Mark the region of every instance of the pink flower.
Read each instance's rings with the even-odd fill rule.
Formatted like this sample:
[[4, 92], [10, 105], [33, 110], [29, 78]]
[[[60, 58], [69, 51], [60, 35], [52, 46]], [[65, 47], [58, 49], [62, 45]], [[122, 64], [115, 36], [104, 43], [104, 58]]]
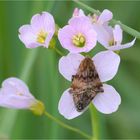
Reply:
[[20, 32], [19, 36], [20, 40], [24, 43], [27, 48], [35, 48], [40, 46], [44, 46], [44, 47], [48, 48], [50, 40], [51, 40], [54, 34], [55, 30], [55, 24], [53, 16], [50, 13], [46, 12], [42, 12], [41, 14], [37, 14], [32, 17], [30, 25], [29, 24], [21, 26], [19, 29], [19, 34]]
[[91, 22], [89, 18], [85, 16], [77, 16], [79, 17], [74, 17], [69, 20], [69, 25], [64, 26], [63, 28], [59, 30], [58, 35], [59, 40], [63, 48], [67, 49], [68, 50], [72, 53], [87, 52], [94, 48], [96, 44], [97, 40], [96, 37], [96, 33], [93, 28]]
[[[111, 51], [104, 51], [95, 55], [92, 59], [93, 61], [101, 82], [105, 82], [112, 79], [116, 74], [119, 66], [120, 61], [120, 57], [118, 55]], [[97, 93], [92, 102], [98, 111], [103, 112], [101, 113], [108, 114], [114, 112], [117, 110], [121, 102], [121, 100], [120, 96], [116, 90], [110, 85], [106, 84], [103, 84], [103, 88], [104, 92], [100, 93]], [[72, 77], [72, 75], [75, 75], [81, 62], [84, 58], [85, 57], [79, 54], [69, 54], [66, 56], [62, 57], [59, 61], [59, 70], [62, 75], [68, 80], [71, 81]], [[71, 95], [68, 88], [63, 94], [59, 102], [58, 109], [61, 115], [62, 115], [67, 119], [72, 119], [82, 114], [85, 110], [81, 112], [78, 112], [75, 107], [73, 99], [72, 94]]]
[[73, 12], [73, 17], [83, 16], [87, 16], [83, 13], [85, 12], [81, 9], [75, 8]]
[[115, 26], [114, 30], [111, 26], [108, 25], [109, 21], [113, 18], [113, 16], [112, 12], [106, 9], [100, 14], [100, 16], [95, 15], [92, 17], [90, 17], [92, 21], [94, 30], [95, 30], [97, 34], [97, 38], [98, 42], [102, 45], [107, 49], [115, 51], [118, 50], [128, 48], [134, 45], [136, 39], [135, 39], [130, 42], [125, 44], [121, 44], [122, 42], [122, 30], [120, 26], [119, 25], [115, 25]]
[[93, 24], [99, 25], [108, 24], [108, 23], [113, 17], [113, 16], [112, 12], [107, 9], [103, 10], [103, 11], [98, 17], [95, 13], [92, 17], [91, 15], [90, 18]]
[[44, 106], [43, 105], [40, 101], [36, 100], [30, 92], [27, 86], [24, 82], [17, 78], [11, 77], [13, 78], [9, 78], [4, 81], [3, 80], [2, 87], [0, 90], [0, 106], [13, 109], [28, 109], [32, 110], [35, 114], [41, 115], [42, 114], [44, 110]]
[[123, 36], [121, 27], [119, 25], [115, 25], [115, 27], [113, 28], [107, 25], [103, 25], [105, 26], [95, 27], [94, 28], [97, 32], [98, 36], [97, 34], [98, 37], [97, 37], [100, 44], [101, 44], [107, 49], [112, 50], [114, 51], [123, 49], [128, 48], [134, 45], [136, 38], [134, 39], [130, 42], [125, 44], [121, 44], [122, 42]]

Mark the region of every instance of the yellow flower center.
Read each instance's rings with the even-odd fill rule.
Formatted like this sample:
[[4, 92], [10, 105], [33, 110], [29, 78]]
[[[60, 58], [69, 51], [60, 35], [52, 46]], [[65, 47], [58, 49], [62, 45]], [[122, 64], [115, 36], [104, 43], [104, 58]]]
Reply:
[[73, 45], [77, 46], [78, 47], [84, 47], [85, 43], [85, 41], [86, 41], [84, 36], [80, 33], [78, 33], [78, 34], [73, 36], [72, 41]]
[[115, 39], [109, 41], [109, 46], [113, 46], [117, 44], [116, 40], [115, 42], [114, 40]]
[[37, 40], [38, 43], [44, 44], [47, 36], [47, 32], [45, 32], [42, 30], [41, 30], [38, 35]]
[[23, 96], [24, 94], [19, 92], [15, 93], [20, 96]]
[[96, 23], [98, 19], [98, 16], [95, 14], [94, 14], [89, 18], [91, 18], [91, 22], [94, 23]]

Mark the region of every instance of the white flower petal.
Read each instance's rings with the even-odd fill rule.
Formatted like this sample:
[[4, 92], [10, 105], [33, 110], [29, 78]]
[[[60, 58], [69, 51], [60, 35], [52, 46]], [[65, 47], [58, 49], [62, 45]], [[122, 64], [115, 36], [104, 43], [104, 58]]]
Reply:
[[48, 32], [46, 33], [50, 33], [51, 31], [52, 35], [55, 31], [55, 22], [53, 17], [50, 13], [46, 12], [42, 12], [41, 14], [37, 14], [32, 17], [31, 22], [32, 29], [38, 34], [39, 31], [42, 30]]
[[[19, 79], [14, 77], [11, 77], [3, 81], [2, 86], [2, 88], [5, 88], [6, 86], [7, 91], [9, 90], [9, 95], [10, 94], [12, 94], [12, 92], [10, 92], [11, 89], [11, 91], [15, 90], [13, 91], [18, 91], [18, 93], [21, 93], [25, 95], [30, 95], [30, 94], [29, 90], [27, 86], [23, 81]], [[5, 92], [7, 93], [8, 93], [8, 92]]]
[[58, 34], [58, 38], [60, 42], [60, 44], [61, 44], [63, 48], [65, 48], [69, 50], [71, 47], [72, 45], [73, 47], [71, 48], [75, 49], [75, 47], [72, 43], [71, 37], [75, 34], [75, 31], [71, 26], [67, 25], [65, 26], [61, 29], [59, 29]]
[[86, 16], [83, 10], [81, 9], [79, 9], [79, 16]]
[[39, 43], [36, 42], [37, 35], [33, 32], [30, 25], [24, 25], [19, 28], [19, 34], [20, 32], [19, 37], [19, 38], [24, 44], [27, 48], [34, 48], [39, 46]]
[[72, 77], [73, 74], [74, 76], [77, 72], [78, 66], [79, 68], [80, 63], [84, 58], [85, 57], [79, 54], [69, 54], [66, 56], [62, 56], [64, 57], [60, 58], [59, 63], [59, 71], [67, 80], [71, 81]]
[[105, 24], [103, 23], [107, 22], [113, 18], [113, 16], [112, 12], [107, 9], [103, 10], [103, 11], [99, 17], [98, 21], [96, 21], [100, 24]]
[[118, 55], [115, 53], [111, 51], [103, 51], [99, 53], [94, 56], [93, 59], [96, 69], [99, 75], [101, 81], [104, 82], [112, 79], [116, 74], [117, 73], [120, 62], [120, 58], [119, 55]]
[[130, 42], [125, 44], [121, 44], [113, 46], [106, 47], [105, 45], [105, 49], [106, 48], [113, 51], [119, 50], [131, 47], [134, 45], [136, 38], [135, 38]]
[[27, 109], [31, 107], [33, 103], [34, 104], [36, 101], [37, 100], [33, 97], [29, 96], [23, 96], [16, 95], [12, 94], [14, 95], [9, 94], [8, 96], [8, 93], [10, 93], [10, 90], [7, 94], [7, 96], [5, 93], [7, 92], [6, 89], [2, 89], [1, 91], [0, 89], [0, 106], [8, 108], [17, 109]]
[[72, 119], [76, 117], [77, 117], [83, 113], [84, 112], [77, 112], [74, 104], [72, 96], [69, 92], [69, 89], [67, 89], [63, 94], [60, 99], [58, 107], [59, 113], [65, 117], [67, 119]]
[[113, 31], [114, 39], [115, 42], [117, 42], [117, 44], [121, 44], [122, 40], [122, 30], [120, 26], [121, 25], [115, 25], [115, 27]]
[[104, 25], [94, 24], [93, 25], [93, 29], [96, 31], [97, 35], [97, 39], [100, 44], [104, 46], [108, 46], [108, 42], [113, 39], [112, 33], [107, 30], [111, 30], [109, 26], [108, 28], [108, 25], [102, 26]]
[[86, 16], [83, 10], [81, 9], [75, 8], [73, 12], [73, 17], [82, 16]]
[[18, 109], [26, 109], [30, 107], [32, 107], [30, 106], [36, 102], [36, 100], [31, 94], [27, 86], [24, 82], [17, 78], [12, 77], [7, 79], [2, 83], [2, 88], [0, 90], [0, 106], [9, 108]]
[[117, 111], [118, 108], [121, 102], [121, 98], [117, 91], [111, 86], [106, 84], [103, 85], [104, 92], [102, 93], [98, 93], [93, 100], [93, 103], [97, 109], [99, 111], [105, 114], [109, 114], [114, 112]]
[[80, 29], [84, 28], [83, 23], [85, 25], [85, 29], [83, 30], [90, 29], [91, 26], [92, 28], [92, 24], [90, 18], [86, 16], [79, 16], [77, 17], [72, 17], [68, 22], [69, 25], [74, 26], [78, 26], [76, 27]]
[[46, 46], [44, 47], [48, 48], [51, 40], [54, 34], [55, 33], [49, 33], [47, 36], [46, 41], [45, 39], [45, 44], [41, 46]]

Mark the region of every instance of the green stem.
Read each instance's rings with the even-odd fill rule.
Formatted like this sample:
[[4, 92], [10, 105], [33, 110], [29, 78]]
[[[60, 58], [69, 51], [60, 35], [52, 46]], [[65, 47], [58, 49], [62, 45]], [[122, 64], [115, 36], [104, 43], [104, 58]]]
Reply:
[[92, 139], [90, 138], [92, 137], [82, 131], [78, 129], [68, 125], [64, 123], [50, 114], [47, 112], [43, 113], [49, 118], [57, 123], [63, 127], [77, 133], [88, 139]]
[[96, 140], [99, 139], [99, 122], [97, 112], [95, 108], [91, 102], [90, 107], [91, 120], [92, 126], [92, 140]]
[[53, 48], [60, 56], [64, 56], [64, 55], [60, 50], [55, 47]]
[[97, 14], [95, 15], [100, 15], [101, 14], [100, 11], [94, 9], [87, 5], [83, 3], [78, 0], [73, 0], [74, 2], [86, 9], [91, 12]]
[[133, 36], [139, 39], [140, 39], [140, 32], [136, 31], [138, 30], [133, 29], [130, 27], [122, 23], [121, 22], [114, 19], [113, 20], [112, 19], [110, 23], [113, 25], [118, 24], [119, 24], [124, 31]]
[[[136, 30], [122, 23], [118, 20], [113, 19], [110, 21], [111, 25], [119, 24], [124, 31], [133, 36], [139, 39], [140, 39], [140, 32], [139, 32]], [[74, 2], [81, 6], [89, 11], [98, 15], [102, 14], [100, 12], [100, 11], [94, 9], [87, 5], [83, 3], [78, 0], [73, 0]]]

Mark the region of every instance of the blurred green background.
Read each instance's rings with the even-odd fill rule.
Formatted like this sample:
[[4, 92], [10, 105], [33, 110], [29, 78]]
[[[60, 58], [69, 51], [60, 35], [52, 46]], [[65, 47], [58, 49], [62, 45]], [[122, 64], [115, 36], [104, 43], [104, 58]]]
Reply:
[[[71, 16], [74, 8], [79, 6], [71, 1], [4, 1], [0, 1], [0, 84], [5, 78], [13, 76], [20, 77], [27, 82], [33, 95], [45, 103], [47, 111], [63, 121], [84, 131], [91, 134], [91, 123], [89, 111], [88, 111], [81, 116], [75, 119], [69, 121], [64, 119], [59, 113], [57, 108], [60, 97], [64, 90], [70, 86], [70, 83], [65, 80], [58, 72], [58, 60], [61, 57], [51, 50], [43, 48], [39, 48], [32, 50], [26, 49], [18, 37], [18, 30], [21, 25], [29, 23], [32, 16], [37, 13], [43, 11], [50, 11], [53, 15], [57, 24], [61, 27], [63, 27]], [[122, 98], [122, 102], [117, 112], [109, 115], [98, 113], [99, 126], [100, 132], [100, 138], [122, 138], [140, 138], [140, 51], [139, 40], [137, 40], [133, 48], [127, 49], [121, 51], [121, 57], [122, 59], [119, 71], [115, 78], [111, 81], [107, 82], [114, 86], [120, 94]], [[0, 139], [8, 138], [17, 139], [15, 138], [29, 139], [54, 138], [52, 139], [61, 138], [84, 138], [79, 135], [64, 129], [44, 116], [39, 117], [26, 110], [21, 110], [17, 111], [0, 108]], [[114, 13], [114, 18], [118, 19], [127, 25], [140, 31], [140, 20], [139, 16], [140, 10], [140, 1], [103, 1], [82, 1], [85, 3], [96, 9], [102, 10], [108, 8]], [[90, 54], [94, 54], [100, 50], [104, 50], [104, 48], [99, 45]], [[125, 41], [130, 41], [133, 37], [125, 33]], [[33, 62], [33, 65], [24, 66], [24, 64], [29, 61]], [[58, 41], [57, 45], [66, 55], [67, 51], [63, 50]], [[33, 57], [37, 59], [32, 60]], [[87, 14], [88, 11], [84, 10]]]

